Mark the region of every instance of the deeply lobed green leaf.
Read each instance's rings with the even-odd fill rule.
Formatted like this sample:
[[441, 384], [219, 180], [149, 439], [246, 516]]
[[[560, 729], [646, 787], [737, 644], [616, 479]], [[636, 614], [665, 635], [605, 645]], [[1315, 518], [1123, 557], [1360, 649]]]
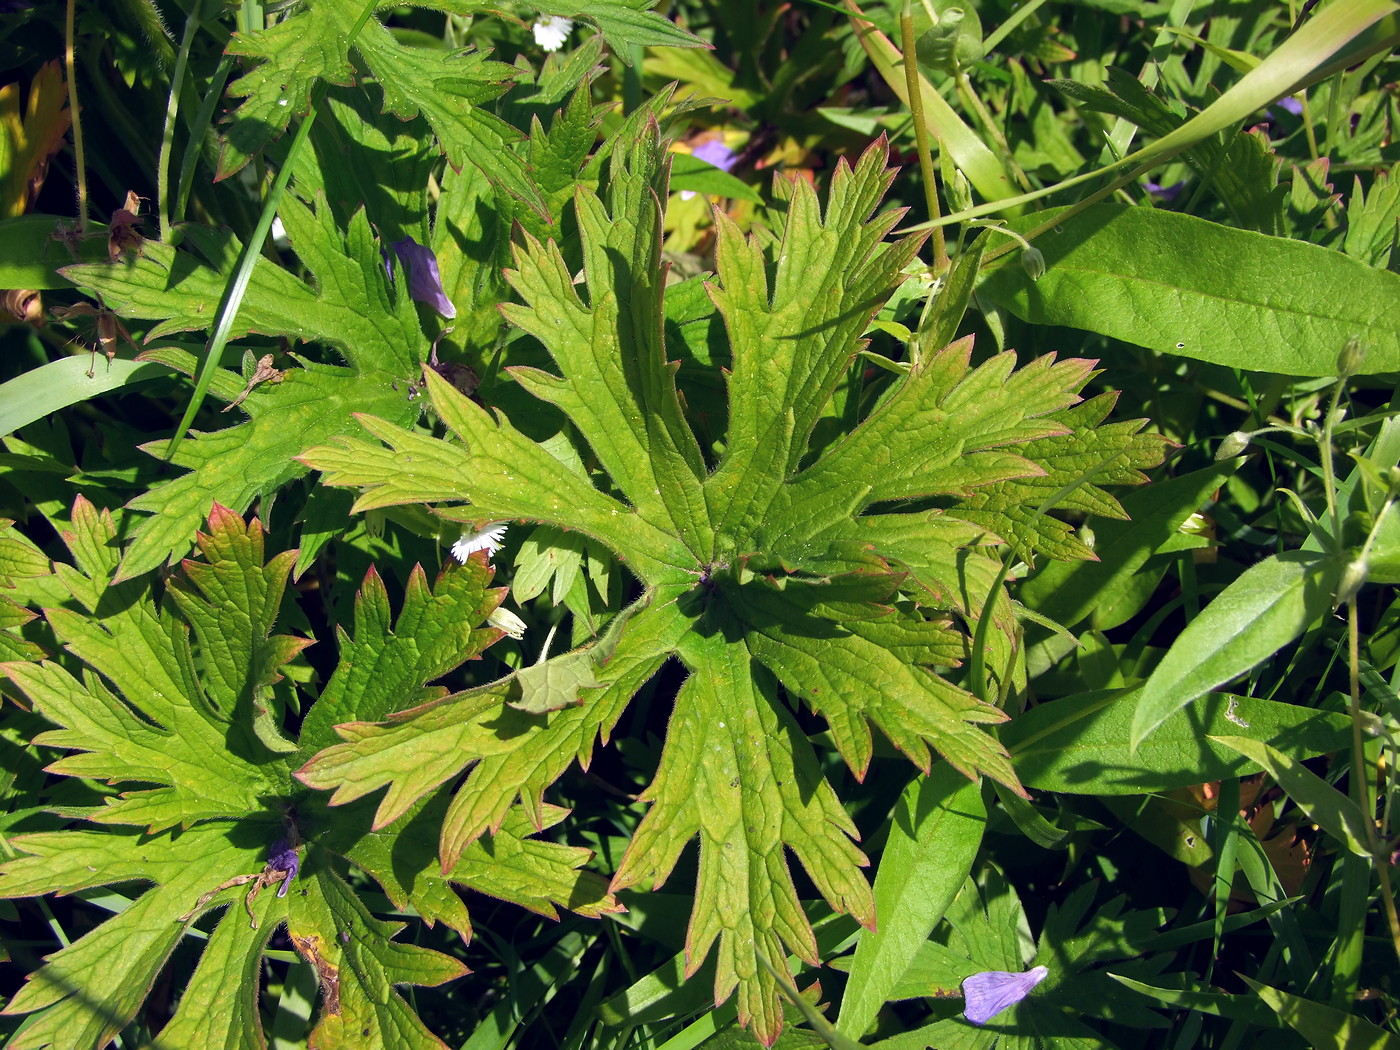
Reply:
[[664, 882], [688, 840], [701, 839], [700, 879], [687, 940], [688, 973], [716, 948], [716, 1001], [738, 988], [740, 1018], [770, 1041], [782, 1025], [777, 983], [759, 959], [814, 958], [815, 945], [783, 858], [790, 848], [832, 907], [873, 923], [873, 907], [850, 824], [787, 705], [798, 698], [825, 719], [848, 766], [863, 775], [873, 751], [872, 724], [926, 770], [935, 753], [972, 778], [985, 773], [1020, 791], [1006, 751], [979, 726], [1006, 716], [937, 673], [961, 660], [968, 644], [948, 614], [979, 615], [986, 604], [1006, 635], [996, 658], [1012, 656], [1010, 603], [992, 589], [999, 566], [993, 545], [1083, 558], [1062, 524], [1043, 524], [1048, 505], [1122, 513], [1100, 484], [1138, 482], [1163, 443], [1137, 435], [1140, 423], [1099, 427], [1112, 399], [1078, 402], [1091, 363], [1040, 358], [1018, 372], [1009, 353], [973, 367], [969, 342], [917, 358], [843, 439], [818, 436], [836, 398], [844, 398], [865, 327], [918, 249], [919, 237], [884, 242], [900, 213], [874, 214], [890, 180], [883, 143], [836, 171], [825, 209], [805, 182], [785, 187], [779, 235], [745, 237], [719, 217], [718, 274], [707, 290], [729, 333], [728, 434], [713, 470], [698, 447], [667, 354], [658, 231], [668, 174], [656, 124], [640, 126], [612, 146], [605, 199], [582, 187], [576, 196], [584, 271], [576, 279], [558, 247], [527, 236], [508, 279], [524, 301], [505, 316], [544, 345], [558, 370], [512, 369], [523, 389], [561, 409], [600, 469], [588, 476], [430, 374], [427, 392], [456, 440], [437, 442], [376, 419], [364, 423], [393, 452], [347, 437], [302, 456], [332, 484], [359, 486], [362, 507], [412, 501], [462, 503], [451, 516], [532, 521], [577, 531], [618, 553], [648, 591], [609, 631], [607, 659], [571, 654], [532, 713], [499, 707], [526, 684], [512, 679], [405, 711], [382, 723], [338, 726], [342, 742], [319, 753], [297, 775], [341, 805], [387, 787], [374, 820], [385, 827], [465, 770], [441, 827], [442, 868], [450, 871], [480, 834], [501, 826], [514, 796], [542, 823], [541, 794], [575, 756], [586, 763], [635, 691], [672, 655], [686, 667], [658, 773], [643, 797], [652, 803], [612, 883]]

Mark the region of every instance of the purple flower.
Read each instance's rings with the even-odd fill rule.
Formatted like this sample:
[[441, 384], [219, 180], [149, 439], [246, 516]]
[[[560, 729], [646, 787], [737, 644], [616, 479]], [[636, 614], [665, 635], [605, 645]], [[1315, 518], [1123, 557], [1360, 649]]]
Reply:
[[285, 897], [293, 880], [297, 875], [299, 868], [299, 859], [295, 849], [284, 839], [279, 839], [272, 847], [268, 861], [268, 870], [285, 872], [286, 874], [277, 893], [279, 898]]
[[1295, 116], [1301, 116], [1303, 108], [1302, 103], [1298, 98], [1290, 95], [1282, 98], [1275, 103], [1276, 107]]
[[962, 982], [965, 1001], [964, 1016], [970, 1023], [981, 1026], [1003, 1011], [1026, 997], [1048, 974], [1048, 969], [1042, 965], [1023, 973], [988, 971], [971, 975]]
[[455, 307], [445, 293], [442, 284], [437, 260], [433, 251], [429, 248], [419, 245], [411, 236], [391, 245], [408, 272], [410, 294], [414, 300], [427, 304], [443, 316], [450, 319], [456, 316]]
[[1165, 202], [1172, 202], [1186, 185], [1185, 179], [1170, 186], [1163, 186], [1151, 180], [1147, 180], [1143, 185], [1143, 189], [1150, 195]]
[[[735, 165], [738, 159], [737, 155], [728, 149], [720, 139], [712, 139], [692, 149], [692, 156], [726, 172], [730, 171]], [[680, 196], [682, 200], [688, 200], [696, 196], [696, 191], [681, 191]]]

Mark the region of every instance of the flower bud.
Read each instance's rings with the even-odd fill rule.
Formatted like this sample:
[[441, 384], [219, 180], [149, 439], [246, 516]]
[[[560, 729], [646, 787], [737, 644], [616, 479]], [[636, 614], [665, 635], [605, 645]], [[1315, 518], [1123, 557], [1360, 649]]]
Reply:
[[[972, 191], [969, 181], [962, 171], [950, 164], [944, 166], [944, 181], [945, 193], [952, 211], [959, 212], [968, 210], [973, 207]], [[951, 166], [951, 177], [948, 171]]]
[[1369, 572], [1369, 565], [1367, 559], [1362, 556], [1349, 563], [1344, 572], [1334, 598], [1334, 607], [1339, 607], [1349, 602], [1356, 594], [1367, 580]]
[[1365, 348], [1358, 337], [1352, 336], [1347, 341], [1337, 359], [1337, 374], [1342, 378], [1350, 377], [1360, 371], [1366, 355]]
[[1023, 251], [1021, 257], [1021, 265], [1032, 281], [1038, 281], [1046, 271], [1046, 263], [1043, 253], [1034, 246], [1028, 246]]
[[1251, 442], [1251, 435], [1241, 431], [1236, 431], [1229, 434], [1223, 439], [1218, 447], [1214, 457], [1216, 463], [1242, 454], [1249, 446]]

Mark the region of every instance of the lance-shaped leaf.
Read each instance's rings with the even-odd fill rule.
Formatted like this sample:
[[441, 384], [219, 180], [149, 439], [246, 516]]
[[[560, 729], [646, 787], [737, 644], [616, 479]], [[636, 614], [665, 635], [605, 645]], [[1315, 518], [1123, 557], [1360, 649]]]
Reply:
[[[393, 940], [400, 926], [376, 919], [336, 871], [346, 857], [376, 880], [395, 904], [470, 935], [470, 919], [456, 886], [467, 883], [547, 915], [564, 906], [592, 916], [619, 909], [600, 876], [581, 871], [590, 851], [527, 838], [546, 818], [534, 813], [503, 814], [498, 833], [477, 843], [444, 875], [436, 846], [448, 800], [443, 794], [370, 835], [368, 807], [330, 811], [291, 777], [299, 745], [286, 736], [284, 667], [310, 640], [273, 633], [295, 550], [265, 560], [263, 529], [216, 505], [196, 558], [168, 582], [170, 601], [158, 609], [138, 581], [114, 587], [88, 573], [110, 576], [116, 566], [116, 530], [111, 517], [80, 501], [65, 539], [79, 564], [56, 574], [93, 617], [53, 608], [45, 616], [72, 656], [88, 668], [81, 681], [55, 662], [2, 665], [39, 714], [58, 726], [39, 735], [35, 743], [70, 751], [47, 771], [108, 780], [117, 787], [103, 805], [78, 811], [91, 825], [12, 839], [22, 855], [0, 868], [0, 898], [139, 884], [146, 887], [120, 912], [48, 959], [4, 1009], [27, 1018], [12, 1045], [37, 1050], [97, 1050], [133, 1020], [191, 923], [201, 922], [209, 940], [156, 1044], [176, 1050], [214, 1046], [251, 1050], [265, 1046], [258, 1003], [261, 963], [271, 935], [281, 924], [320, 978], [322, 1001], [311, 1045], [387, 1050], [442, 1047], [394, 987], [403, 984], [436, 985], [466, 971], [457, 959]], [[312, 739], [338, 716], [381, 713], [424, 696], [426, 684], [483, 651], [500, 633], [482, 623], [500, 599], [483, 558], [449, 566], [432, 588], [420, 568], [411, 573], [403, 609], [395, 619], [378, 576], [371, 573], [357, 602], [354, 638], [342, 634], [341, 662], [303, 722]]]
[[[726, 437], [713, 472], [699, 448], [665, 343], [658, 243], [667, 169], [654, 122], [613, 144], [606, 201], [583, 189], [576, 194], [583, 270], [576, 279], [559, 248], [527, 238], [509, 278], [524, 302], [505, 315], [544, 345], [558, 371], [514, 369], [519, 385], [562, 411], [590, 450], [599, 469], [587, 475], [431, 375], [427, 391], [453, 436], [442, 443], [377, 419], [364, 423], [389, 449], [346, 437], [302, 457], [331, 483], [362, 488], [361, 506], [458, 500], [482, 521], [518, 518], [576, 531], [616, 552], [646, 588], [642, 606], [614, 619], [603, 642], [537, 672], [551, 696], [521, 712], [515, 678], [426, 704], [380, 723], [337, 726], [342, 742], [321, 752], [297, 774], [341, 805], [387, 787], [374, 820], [385, 827], [465, 770], [443, 820], [439, 860], [451, 872], [476, 838], [501, 826], [516, 795], [537, 825], [545, 819], [540, 795], [575, 757], [586, 764], [636, 691], [672, 655], [687, 668], [656, 778], [643, 796], [654, 803], [630, 844], [613, 886], [665, 881], [688, 840], [701, 838], [700, 879], [688, 939], [691, 972], [715, 949], [717, 1000], [738, 989], [740, 1015], [769, 1043], [782, 1027], [778, 984], [759, 959], [813, 958], [815, 941], [797, 901], [784, 851], [790, 848], [832, 907], [874, 921], [853, 832], [788, 704], [799, 700], [824, 717], [848, 766], [863, 775], [878, 727], [924, 769], [937, 753], [970, 777], [985, 773], [1021, 791], [1005, 751], [981, 726], [1005, 715], [934, 672], [958, 663], [970, 643], [949, 613], [992, 616], [1010, 638], [1014, 623], [989, 548], [1032, 531], [1048, 494], [1031, 481], [1082, 492], [1080, 507], [1117, 508], [1092, 482], [1140, 480], [1137, 468], [1161, 455], [1161, 442], [1136, 437], [1136, 423], [1094, 444], [1106, 403], [1077, 405], [1090, 363], [1043, 358], [1018, 371], [1009, 353], [973, 367], [969, 343], [931, 354], [892, 382], [861, 419], [856, 358], [864, 330], [918, 247], [918, 238], [885, 243], [900, 213], [875, 214], [890, 177], [883, 141], [835, 173], [825, 209], [806, 183], [783, 184], [779, 233], [745, 236], [720, 216], [717, 279], [707, 288], [731, 340]], [[832, 434], [838, 401], [854, 411], [849, 435]], [[1049, 554], [1087, 555], [1063, 543]]]

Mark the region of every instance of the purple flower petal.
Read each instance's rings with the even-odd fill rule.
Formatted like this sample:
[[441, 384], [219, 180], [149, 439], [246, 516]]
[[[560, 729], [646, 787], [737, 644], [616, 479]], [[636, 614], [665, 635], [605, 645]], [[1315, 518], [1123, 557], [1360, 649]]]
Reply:
[[697, 146], [692, 152], [693, 156], [727, 172], [733, 168], [738, 159], [736, 154], [731, 151], [719, 139], [714, 139]]
[[1171, 202], [1178, 196], [1186, 184], [1184, 179], [1170, 186], [1163, 186], [1151, 180], [1146, 180], [1143, 185], [1143, 189], [1150, 195], [1166, 202]]
[[[720, 139], [712, 139], [696, 147], [691, 151], [691, 155], [726, 172], [730, 171], [737, 162], [738, 156], [727, 148]], [[696, 196], [696, 191], [685, 190], [680, 193], [681, 200], [689, 200]]]
[[278, 898], [286, 896], [292, 882], [299, 870], [299, 860], [296, 850], [284, 839], [279, 839], [273, 846], [268, 859], [268, 868], [272, 871], [282, 871], [287, 872], [277, 893]]
[[1048, 974], [1048, 968], [1042, 965], [1023, 973], [996, 971], [986, 971], [969, 976], [962, 983], [965, 1000], [964, 1016], [970, 1023], [982, 1025], [1009, 1007], [1025, 998]]
[[1301, 116], [1303, 111], [1302, 102], [1295, 97], [1290, 95], [1279, 100], [1275, 104], [1276, 107], [1295, 116]]
[[432, 250], [417, 243], [411, 236], [391, 245], [408, 272], [410, 294], [414, 300], [425, 303], [447, 318], [456, 318], [455, 307], [445, 293], [442, 284], [437, 260]]

